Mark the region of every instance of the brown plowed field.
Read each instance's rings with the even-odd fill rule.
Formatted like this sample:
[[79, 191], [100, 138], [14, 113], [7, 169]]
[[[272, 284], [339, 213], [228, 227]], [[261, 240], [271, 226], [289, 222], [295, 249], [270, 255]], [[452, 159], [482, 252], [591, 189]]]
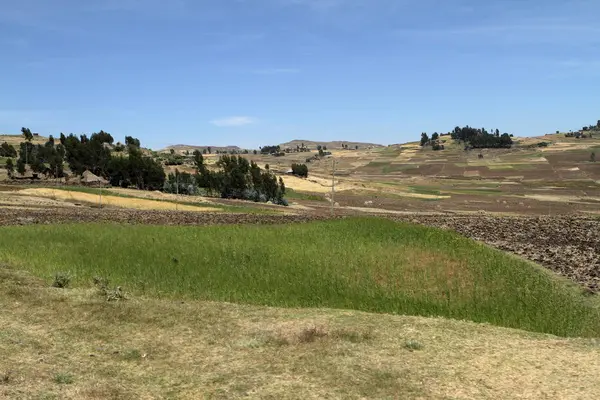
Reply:
[[66, 223], [112, 222], [119, 223], [165, 225], [204, 225], [227, 224], [275, 224], [312, 221], [326, 218], [313, 215], [269, 215], [247, 214], [209, 213], [199, 213], [195, 212], [121, 209], [113, 208], [101, 209], [83, 208], [50, 208], [42, 209], [20, 208], [5, 208], [0, 211], [0, 225], [15, 225], [38, 224]]

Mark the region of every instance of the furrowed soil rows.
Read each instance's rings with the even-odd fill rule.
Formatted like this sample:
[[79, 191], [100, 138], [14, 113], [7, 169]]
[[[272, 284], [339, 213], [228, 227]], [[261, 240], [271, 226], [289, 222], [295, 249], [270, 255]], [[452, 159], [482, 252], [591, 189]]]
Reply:
[[138, 224], [167, 225], [205, 225], [228, 224], [276, 224], [302, 222], [326, 219], [319, 216], [306, 214], [298, 215], [268, 215], [246, 214], [207, 213], [147, 210], [139, 210], [76, 208], [28, 209], [6, 208], [0, 210], [0, 225], [48, 224], [53, 223], [74, 223], [107, 222]]

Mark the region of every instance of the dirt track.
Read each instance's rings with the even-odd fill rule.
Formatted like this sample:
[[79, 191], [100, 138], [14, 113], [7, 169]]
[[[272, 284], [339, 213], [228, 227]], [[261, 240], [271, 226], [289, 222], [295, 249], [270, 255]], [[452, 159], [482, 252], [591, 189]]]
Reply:
[[[592, 292], [600, 292], [600, 219], [562, 216], [558, 217], [517, 217], [425, 215], [414, 214], [403, 216], [394, 215], [386, 217], [394, 220], [418, 223], [424, 225], [454, 230], [465, 236], [484, 242], [499, 249], [513, 253], [540, 264], [580, 284]], [[269, 224], [305, 222], [331, 218], [326, 215], [311, 214], [293, 215], [275, 215], [207, 213], [138, 210], [71, 208], [29, 209], [5, 208], [0, 210], [0, 225], [44, 224], [49, 223], [105, 222], [144, 224], [187, 225], [241, 224]]]

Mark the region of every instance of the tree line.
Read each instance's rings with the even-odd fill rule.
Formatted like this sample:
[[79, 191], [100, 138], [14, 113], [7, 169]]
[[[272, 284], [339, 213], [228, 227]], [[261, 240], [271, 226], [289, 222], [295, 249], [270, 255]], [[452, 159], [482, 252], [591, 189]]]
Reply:
[[[485, 128], [473, 128], [468, 126], [462, 127], [455, 127], [454, 130], [448, 133], [452, 139], [466, 144], [466, 147], [477, 148], [510, 148], [513, 144], [512, 135], [508, 133], [504, 133], [500, 134], [500, 130], [496, 129], [488, 132]], [[439, 143], [441, 135], [436, 132], [430, 138], [424, 131], [421, 135], [421, 146], [431, 145], [436, 150], [443, 150], [443, 146]]]
[[[69, 168], [73, 174], [80, 175], [88, 171], [109, 181], [112, 186], [127, 187], [149, 190], [163, 190], [168, 192], [186, 194], [199, 194], [201, 190], [206, 194], [228, 198], [287, 204], [284, 198], [285, 186], [282, 179], [277, 177], [268, 170], [264, 171], [255, 163], [239, 156], [222, 155], [216, 163], [218, 170], [209, 170], [206, 166], [201, 152], [197, 150], [192, 154], [197, 171], [193, 174], [177, 172], [166, 177], [162, 164], [143, 153], [139, 139], [126, 135], [124, 145], [119, 143], [113, 146], [114, 140], [111, 134], [101, 130], [88, 136], [71, 134], [67, 136], [61, 133], [57, 144], [52, 135], [44, 145], [35, 145], [31, 143], [33, 135], [28, 128], [21, 128], [25, 141], [21, 143], [19, 152], [12, 146], [5, 144], [0, 146], [2, 153], [9, 157], [6, 166], [10, 177], [14, 176], [15, 171], [24, 176], [27, 166], [35, 173], [41, 173], [58, 178], [64, 176], [64, 161], [68, 164]], [[17, 157], [16, 166], [12, 159]]]
[[196, 170], [194, 174], [176, 171], [168, 175], [163, 187], [164, 192], [194, 195], [203, 194], [225, 198], [249, 200], [257, 202], [271, 202], [275, 204], [288, 205], [284, 198], [285, 192], [285, 185], [282, 179], [278, 178], [267, 169], [263, 170], [253, 161], [249, 161], [244, 157], [226, 154], [221, 156], [215, 165], [220, 169], [215, 171], [209, 170], [206, 166], [201, 152], [197, 150], [193, 153]]

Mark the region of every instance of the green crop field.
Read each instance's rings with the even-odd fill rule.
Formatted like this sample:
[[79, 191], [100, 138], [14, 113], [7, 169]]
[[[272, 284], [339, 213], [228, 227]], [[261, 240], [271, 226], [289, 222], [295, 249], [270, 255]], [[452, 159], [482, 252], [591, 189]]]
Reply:
[[289, 200], [296, 200], [319, 201], [324, 201], [326, 200], [324, 196], [322, 195], [309, 193], [299, 192], [289, 188], [286, 188], [285, 198]]
[[290, 307], [325, 307], [387, 313], [450, 317], [566, 336], [598, 336], [600, 332], [599, 305], [572, 285], [531, 264], [449, 232], [377, 219], [357, 218], [341, 220], [293, 225], [270, 226], [171, 227], [88, 224], [53, 226], [0, 227], [2, 261], [12, 267], [27, 270], [50, 280], [56, 272], [73, 273], [72, 286], [89, 286], [93, 276], [105, 277], [136, 295], [223, 301]]

